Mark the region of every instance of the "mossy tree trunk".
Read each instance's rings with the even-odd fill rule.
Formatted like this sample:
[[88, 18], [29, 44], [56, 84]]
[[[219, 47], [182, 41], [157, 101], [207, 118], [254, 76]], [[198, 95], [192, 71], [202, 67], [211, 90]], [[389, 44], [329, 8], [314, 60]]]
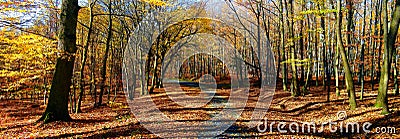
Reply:
[[383, 17], [382, 22], [383, 20], [384, 40], [384, 48], [383, 65], [381, 68], [380, 80], [379, 85], [377, 100], [376, 101], [375, 106], [378, 107], [382, 108], [382, 113], [384, 114], [389, 113], [388, 102], [387, 94], [388, 88], [389, 75], [393, 52], [391, 51], [395, 50], [395, 43], [398, 31], [400, 15], [400, 1], [396, 1], [395, 9], [393, 10], [392, 19], [390, 23], [390, 31], [388, 28], [388, 19], [387, 6], [388, 0], [383, 0], [382, 7]]
[[341, 0], [337, 1], [337, 10], [338, 10], [336, 14], [337, 18], [336, 30], [337, 36], [337, 43], [340, 53], [345, 72], [345, 78], [347, 90], [349, 95], [350, 109], [354, 110], [357, 106], [355, 95], [355, 93], [353, 79], [352, 73], [347, 59], [346, 52], [345, 52], [342, 40], [341, 31], [341, 22], [342, 18], [341, 7]]

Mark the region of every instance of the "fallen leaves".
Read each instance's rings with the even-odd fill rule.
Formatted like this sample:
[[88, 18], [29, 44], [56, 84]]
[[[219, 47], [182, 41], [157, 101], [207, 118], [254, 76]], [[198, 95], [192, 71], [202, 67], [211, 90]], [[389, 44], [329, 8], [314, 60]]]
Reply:
[[[84, 101], [82, 109], [85, 113], [71, 114], [71, 117], [76, 120], [69, 122], [53, 122], [48, 124], [34, 123], [41, 115], [44, 109], [43, 104], [36, 108], [31, 106], [43, 103], [17, 100], [0, 101], [0, 116], [4, 118], [0, 123], [0, 134], [4, 137], [24, 137], [28, 138], [47, 137], [118, 137], [122, 136], [132, 138], [154, 138], [157, 136], [152, 134], [139, 124], [135, 117], [130, 111], [126, 102], [124, 94], [120, 93], [115, 102], [108, 102], [106, 107], [93, 109], [89, 100]], [[391, 126], [396, 127], [397, 131], [400, 131], [400, 118], [395, 115], [381, 115], [378, 108], [372, 107], [377, 93], [365, 93], [365, 100], [359, 101], [360, 107], [350, 112], [345, 92], [340, 96], [331, 93], [331, 102], [326, 102], [322, 91], [316, 94], [314, 90], [309, 96], [294, 98], [290, 96], [290, 93], [277, 91], [268, 113], [264, 118], [274, 122], [290, 121], [299, 123], [313, 121], [318, 125], [324, 122], [337, 120], [337, 111], [346, 111], [348, 117], [342, 122], [371, 122], [378, 126]], [[248, 106], [234, 125], [235, 128], [231, 128], [221, 135], [221, 137], [240, 137], [247, 136], [270, 137], [298, 137], [303, 138], [340, 137], [340, 135], [330, 133], [327, 126], [323, 129], [323, 133], [316, 135], [299, 133], [286, 134], [282, 135], [274, 130], [271, 132], [260, 133], [246, 127], [247, 120], [250, 120], [252, 112], [250, 108], [254, 106], [255, 101], [248, 101], [247, 106]], [[168, 115], [171, 119], [180, 120], [197, 124], [192, 120], [206, 120], [218, 113], [220, 109], [213, 110], [212, 102], [203, 107], [206, 109], [180, 109], [181, 106], [172, 103], [165, 94], [159, 92], [151, 96], [153, 100], [159, 107], [162, 107], [164, 114]], [[400, 101], [399, 96], [389, 96], [389, 103], [391, 108], [399, 107]], [[368, 134], [374, 137], [386, 136], [384, 137], [398, 137], [398, 134]], [[223, 90], [218, 90], [220, 95], [229, 96], [229, 91]], [[399, 109], [394, 109], [393, 113], [398, 114]], [[281, 103], [285, 105], [285, 110], [280, 107]], [[255, 89], [250, 90], [255, 92]]]

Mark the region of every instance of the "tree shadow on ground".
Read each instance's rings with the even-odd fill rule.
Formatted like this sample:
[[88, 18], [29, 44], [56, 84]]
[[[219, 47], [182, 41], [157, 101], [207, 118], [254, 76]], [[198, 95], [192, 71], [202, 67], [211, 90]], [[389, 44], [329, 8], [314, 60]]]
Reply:
[[15, 125], [2, 128], [0, 128], [0, 131], [8, 130], [16, 128], [19, 128], [31, 125], [32, 125], [36, 124], [33, 122], [32, 123], [20, 124]]

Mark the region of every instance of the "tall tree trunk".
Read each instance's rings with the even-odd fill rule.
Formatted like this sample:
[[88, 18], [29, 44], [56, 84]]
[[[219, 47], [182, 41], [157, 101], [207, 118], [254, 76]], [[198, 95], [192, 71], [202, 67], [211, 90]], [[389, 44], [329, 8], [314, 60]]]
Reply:
[[[109, 86], [106, 91], [107, 91], [107, 102], [111, 101], [110, 100], [110, 95], [112, 88], [113, 74], [114, 76], [113, 70], [113, 66], [115, 61], [114, 52], [115, 49], [112, 49], [111, 52], [111, 58], [110, 56], [111, 60], [110, 69]], [[136, 79], [134, 78], [135, 86], [136, 84]], [[135, 71], [135, 68], [132, 69]], [[136, 76], [135, 73], [134, 76]], [[135, 87], [132, 88], [135, 89]]]
[[[334, 69], [335, 73], [335, 86], [336, 96], [340, 96], [340, 92], [339, 79], [340, 81], [339, 76], [339, 71], [340, 69], [339, 64], [340, 60], [339, 49], [339, 45], [336, 45], [335, 49], [336, 51], [335, 56], [334, 60], [335, 59]], [[338, 35], [336, 35], [336, 44], [338, 44], [338, 41], [337, 41], [340, 34]], [[337, 34], [338, 32], [336, 31], [335, 33]], [[337, 25], [336, 26], [337, 28]], [[340, 25], [339, 26], [340, 28]]]
[[[326, 45], [325, 41], [326, 41], [328, 37], [324, 36], [326, 35], [326, 30], [324, 16], [321, 16], [320, 18], [322, 31], [321, 37], [322, 37], [321, 41], [322, 40], [323, 62], [324, 72], [323, 81], [324, 89], [327, 90], [327, 100], [329, 103], [329, 97], [330, 93], [329, 86], [330, 77], [329, 75], [327, 58], [326, 49]], [[322, 8], [320, 4], [318, 4], [318, 10], [322, 10], [321, 9], [324, 8], [322, 4]], [[325, 83], [328, 82], [328, 84]], [[328, 90], [327, 88], [328, 86]]]
[[344, 68], [345, 72], [346, 85], [349, 95], [350, 109], [354, 110], [357, 106], [355, 95], [355, 93], [351, 69], [350, 69], [346, 54], [346, 52], [345, 52], [342, 40], [341, 31], [341, 22], [342, 18], [341, 7], [341, 1], [339, 0], [337, 2], [337, 14], [336, 12], [337, 19], [336, 28], [337, 40], [337, 44], [339, 48], [340, 54], [341, 55]]
[[[377, 28], [374, 33], [374, 36], [378, 39], [375, 39], [373, 46], [373, 51], [372, 49], [373, 53], [372, 64], [371, 81], [370, 79], [371, 86], [371, 90], [375, 90], [374, 89], [375, 78], [374, 80], [375, 73], [375, 62], [374, 64], [376, 53], [374, 52], [378, 44], [378, 41], [380, 41], [380, 31], [378, 31], [382, 29], [377, 30]], [[376, 5], [375, 12], [375, 16], [374, 21], [375, 19], [375, 23], [374, 25], [376, 29], [380, 23], [379, 24], [380, 20], [378, 17], [380, 14], [381, 5], [381, 1], [379, 0], [378, 1]], [[377, 64], [380, 65], [380, 63]]]
[[346, 33], [346, 41], [347, 55], [346, 55], [350, 66], [351, 64], [351, 60], [348, 59], [352, 59], [351, 54], [352, 47], [352, 43], [353, 35], [352, 36], [353, 30], [352, 26], [353, 24], [353, 4], [352, 0], [346, 0], [346, 6], [348, 10], [347, 13], [346, 20], [347, 18]]
[[[313, 66], [313, 62], [312, 57], [313, 47], [311, 46], [312, 42], [312, 33], [308, 33], [307, 50], [308, 59], [307, 66], [307, 72], [305, 84], [303, 87], [305, 91], [307, 90], [306, 94], [307, 92], [308, 94], [308, 91], [310, 87], [309, 83], [312, 77], [311, 68]], [[311, 16], [307, 15], [307, 22], [308, 30], [312, 29], [311, 28], [310, 23], [311, 21], [310, 22], [310, 17]], [[307, 89], [308, 87], [308, 90]]]
[[[315, 85], [315, 86], [319, 86], [319, 58], [320, 54], [319, 56], [318, 41], [318, 35], [317, 31], [314, 31], [314, 48], [315, 46], [314, 55], [315, 59], [314, 66], [314, 70], [316, 78]], [[317, 27], [317, 21], [316, 23], [317, 19], [315, 15], [314, 18], [314, 30], [315, 30], [319, 29]]]
[[91, 52], [90, 56], [91, 62], [91, 66], [90, 81], [91, 85], [90, 88], [90, 93], [91, 93], [94, 100], [93, 103], [94, 101], [94, 106], [98, 105], [97, 104], [97, 95], [96, 80], [96, 76], [95, 71], [96, 61], [95, 57], [96, 57], [95, 49], [94, 44], [93, 46], [94, 41], [92, 41], [91, 46]]
[[[286, 60], [286, 56], [285, 51], [286, 53], [285, 46], [285, 34], [284, 25], [283, 4], [282, 0], [279, 0], [280, 14], [280, 25], [279, 23], [280, 29], [280, 46], [282, 50], [282, 61], [284, 61]], [[282, 70], [283, 90], [286, 91], [287, 91], [287, 65], [285, 62], [282, 66]]]
[[[305, 37], [303, 35], [304, 21], [302, 20], [298, 21], [300, 22], [299, 39], [300, 53], [299, 51], [300, 57], [301, 58], [299, 59], [304, 60], [304, 39]], [[304, 85], [305, 79], [305, 73], [304, 66], [301, 66], [300, 69], [300, 73], [301, 77], [300, 80], [300, 84], [298, 85]], [[304, 11], [305, 7], [305, 3], [304, 0], [302, 0], [301, 2], [300, 0], [301, 11]], [[305, 93], [303, 92], [302, 92], [303, 94]]]
[[75, 58], [74, 54], [75, 54], [77, 50], [76, 43], [76, 34], [77, 20], [78, 12], [80, 8], [78, 5], [78, 0], [63, 0], [62, 2], [60, 18], [60, 23], [58, 37], [58, 47], [59, 51], [55, 71], [52, 82], [48, 103], [45, 111], [39, 121], [44, 121], [44, 123], [61, 120], [65, 121], [72, 120], [68, 112], [68, 96], [70, 91], [71, 81], [73, 73], [74, 64]]
[[366, 23], [366, 16], [367, 0], [365, 0], [364, 3], [364, 12], [363, 27], [362, 34], [361, 39], [362, 37], [361, 43], [362, 41], [361, 48], [362, 46], [361, 51], [361, 60], [360, 69], [360, 73], [359, 77], [360, 75], [361, 91], [360, 100], [363, 100], [364, 86], [364, 54], [365, 48], [366, 42], [365, 44], [366, 40], [364, 39], [363, 39], [365, 35], [367, 21]]
[[101, 78], [100, 87], [99, 100], [97, 106], [103, 105], [102, 104], [102, 99], [104, 92], [105, 88], [106, 74], [107, 66], [107, 62], [109, 50], [111, 46], [112, 32], [112, 11], [111, 6], [112, 0], [109, 0], [108, 8], [109, 12], [108, 18], [109, 22], [108, 29], [108, 33], [106, 43], [106, 48], [104, 56], [102, 61]]
[[[285, 43], [284, 36], [285, 38], [284, 22], [283, 5], [283, 4], [282, 0], [279, 0], [279, 4], [280, 12], [279, 17], [280, 15], [280, 22], [279, 26], [280, 34], [280, 45], [282, 53], [281, 56], [282, 61], [284, 61], [286, 60], [286, 56], [285, 51], [286, 53], [285, 47]], [[287, 64], [285, 63], [283, 64], [282, 65], [282, 80], [283, 90], [286, 91], [287, 91], [287, 75], [286, 77], [287, 69]]]
[[[347, 13], [346, 20], [347, 18], [346, 31], [346, 46], [345, 50], [347, 47], [347, 54], [346, 54], [349, 65], [352, 65], [350, 60], [348, 59], [352, 59], [351, 54], [352, 47], [352, 43], [353, 35], [352, 36], [353, 31], [352, 27], [353, 23], [353, 5], [352, 0], [346, 0], [346, 6], [348, 10]], [[347, 89], [348, 96], [350, 96], [349, 92], [351, 92], [348, 89], [350, 88], [345, 88]], [[347, 80], [346, 81], [347, 83]]]
[[335, 54], [335, 64], [334, 68], [335, 74], [335, 87], [336, 95], [339, 96], [340, 96], [339, 80], [339, 48], [337, 44], [336, 46], [336, 50], [337, 52]]
[[279, 32], [278, 30], [279, 38], [279, 44], [276, 43], [277, 49], [277, 55], [278, 53], [277, 58], [278, 59], [277, 66], [277, 73], [276, 75], [277, 79], [276, 81], [277, 83], [280, 76], [279, 76], [280, 74], [281, 69], [282, 71], [281, 66], [282, 59], [281, 57], [281, 53], [284, 51], [281, 51], [282, 45], [281, 46], [282, 41], [281, 43], [282, 40], [281, 37], [282, 33], [281, 26], [282, 26], [281, 19], [279, 19], [279, 30], [278, 28]]
[[[295, 52], [296, 52], [295, 46], [294, 29], [294, 24], [293, 20], [294, 16], [293, 5], [293, 0], [289, 0], [288, 4], [286, 4], [287, 10], [288, 8], [287, 15], [289, 19], [288, 22], [289, 30], [289, 34], [291, 41], [290, 43], [289, 41], [290, 50], [291, 48], [290, 53], [291, 57], [289, 61], [291, 61], [290, 64], [291, 64], [292, 76], [291, 86], [292, 96], [298, 96], [300, 95], [300, 91], [299, 86], [297, 82], [298, 81], [297, 74], [296, 65], [296, 61], [295, 63], [296, 56]], [[289, 15], [288, 13], [289, 11]]]
[[389, 76], [390, 68], [392, 57], [393, 52], [391, 51], [395, 50], [395, 43], [398, 31], [399, 26], [400, 12], [400, 1], [398, 0], [396, 2], [395, 9], [393, 10], [394, 12], [392, 16], [392, 19], [390, 23], [390, 31], [388, 28], [388, 19], [387, 6], [388, 0], [383, 0], [382, 6], [383, 18], [382, 22], [383, 20], [384, 40], [384, 47], [383, 66], [381, 69], [381, 74], [378, 91], [378, 94], [375, 106], [377, 107], [381, 107], [382, 109], [382, 113], [384, 114], [389, 113], [388, 103], [388, 99], [387, 95]]
[[399, 95], [399, 83], [398, 79], [399, 71], [397, 68], [399, 66], [398, 63], [399, 57], [396, 50], [394, 50], [394, 51], [396, 55], [395, 62], [394, 75], [395, 89], [395, 94], [396, 96]]
[[86, 62], [89, 44], [91, 37], [92, 30], [93, 24], [93, 16], [92, 7], [93, 7], [95, 3], [91, 3], [91, 0], [88, 0], [89, 6], [89, 11], [90, 15], [88, 32], [85, 45], [84, 48], [82, 56], [82, 60], [80, 70], [80, 91], [79, 95], [76, 109], [75, 113], [77, 113], [81, 112], [81, 105], [84, 93], [85, 84], [84, 79], [84, 68], [86, 64]]
[[[260, 29], [261, 24], [260, 20], [262, 5], [260, 5], [264, 2], [261, 0], [257, 6], [257, 15], [256, 13], [257, 19], [257, 47], [258, 51], [257, 56], [260, 57], [261, 55], [261, 27]], [[258, 77], [258, 81], [262, 82], [261, 81], [263, 77], [262, 76], [262, 71], [261, 67], [259, 68], [257, 68]], [[259, 57], [258, 60], [257, 58], [259, 64], [261, 65], [261, 62]], [[241, 77], [242, 75], [242, 68], [241, 70]], [[243, 77], [242, 78], [243, 80]]]

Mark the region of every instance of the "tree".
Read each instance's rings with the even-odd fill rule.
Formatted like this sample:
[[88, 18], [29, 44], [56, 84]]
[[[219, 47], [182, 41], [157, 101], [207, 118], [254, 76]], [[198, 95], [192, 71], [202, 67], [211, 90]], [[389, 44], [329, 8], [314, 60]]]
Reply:
[[49, 99], [46, 109], [39, 121], [44, 121], [45, 123], [58, 120], [65, 121], [72, 120], [68, 112], [68, 98], [70, 90], [72, 76], [75, 58], [75, 54], [77, 50], [76, 43], [76, 33], [77, 21], [78, 13], [80, 8], [78, 4], [78, 0], [63, 0], [62, 2], [60, 19], [59, 23], [58, 42], [58, 47], [59, 51], [55, 71], [52, 82]]
[[[397, 69], [399, 65], [398, 64], [399, 55], [396, 53], [397, 54], [395, 60], [395, 64], [396, 62], [395, 66], [396, 65], [394, 69], [394, 76], [395, 80], [394, 78], [395, 86], [395, 95], [398, 96], [399, 94], [399, 85], [398, 80], [399, 70]], [[396, 50], [393, 51], [396, 52]]]
[[[364, 55], [365, 47], [366, 43], [364, 42], [367, 40], [362, 40], [361, 53], [361, 63], [359, 67], [360, 67], [359, 82], [360, 84], [361, 82], [361, 91], [360, 100], [363, 100], [364, 86], [364, 62], [365, 64]], [[364, 35], [365, 37], [366, 25], [367, 23], [365, 18], [363, 20], [362, 38]], [[366, 10], [367, 12], [366, 8], [367, 2], [366, 0], [364, 3], [364, 18], [365, 16], [366, 17]]]
[[382, 108], [382, 114], [384, 114], [389, 113], [388, 102], [387, 92], [388, 90], [388, 86], [390, 67], [392, 60], [393, 50], [395, 50], [395, 45], [396, 37], [398, 32], [400, 16], [400, 1], [398, 0], [396, 2], [394, 12], [392, 16], [392, 19], [390, 23], [390, 31], [388, 28], [388, 17], [387, 6], [388, 0], [383, 0], [382, 6], [383, 18], [382, 20], [383, 22], [384, 38], [383, 36], [384, 42], [384, 50], [383, 63], [383, 67], [381, 67], [381, 74], [378, 91], [378, 95], [376, 101], [375, 106], [378, 107]]
[[355, 95], [355, 93], [352, 73], [347, 59], [346, 52], [345, 52], [342, 40], [341, 31], [341, 23], [342, 19], [341, 6], [341, 1], [339, 0], [337, 2], [337, 11], [336, 15], [337, 19], [336, 27], [337, 41], [337, 45], [338, 45], [343, 64], [345, 72], [346, 85], [348, 93], [350, 94], [349, 99], [350, 105], [350, 109], [354, 110], [357, 106]]
[[99, 98], [98, 104], [95, 103], [96, 106], [98, 106], [102, 105], [102, 98], [104, 93], [106, 77], [107, 64], [108, 54], [111, 46], [112, 32], [112, 11], [111, 6], [112, 2], [113, 1], [109, 0], [108, 7], [109, 12], [108, 19], [109, 22], [108, 26], [108, 30], [106, 44], [106, 48], [104, 56], [102, 61], [101, 76], [101, 81], [100, 85], [101, 85], [100, 89]]
[[[285, 55], [285, 38], [284, 19], [283, 13], [284, 9], [283, 8], [283, 4], [282, 0], [279, 0], [279, 16], [280, 20], [279, 24], [280, 36], [280, 46], [282, 50], [282, 57], [282, 61], [284, 61], [286, 60]], [[286, 91], [287, 91], [287, 73], [287, 64], [285, 63], [281, 65], [283, 66], [282, 71], [283, 90]], [[277, 72], [279, 73], [279, 69]], [[281, 54], [277, 54], [280, 55], [281, 55]], [[278, 75], [277, 77], [279, 77]]]
[[88, 51], [89, 43], [91, 39], [91, 35], [93, 30], [93, 7], [95, 4], [97, 0], [95, 0], [92, 4], [91, 0], [88, 0], [89, 6], [88, 5], [89, 13], [89, 23], [88, 32], [85, 45], [84, 48], [82, 56], [82, 58], [79, 76], [80, 76], [80, 93], [78, 99], [76, 110], [76, 114], [77, 113], [81, 112], [81, 105], [84, 93], [85, 84], [84, 79], [84, 71], [87, 59], [87, 55]]
[[286, 14], [289, 19], [287, 22], [288, 24], [288, 28], [290, 39], [291, 40], [288, 45], [290, 46], [290, 54], [292, 62], [291, 63], [292, 77], [291, 88], [292, 96], [298, 96], [300, 95], [300, 91], [299, 86], [297, 82], [297, 73], [296, 64], [294, 60], [296, 59], [296, 53], [295, 55], [296, 49], [295, 45], [294, 26], [294, 21], [293, 0], [289, 0], [289, 2], [288, 2], [285, 0], [285, 4], [288, 10], [287, 9]]

